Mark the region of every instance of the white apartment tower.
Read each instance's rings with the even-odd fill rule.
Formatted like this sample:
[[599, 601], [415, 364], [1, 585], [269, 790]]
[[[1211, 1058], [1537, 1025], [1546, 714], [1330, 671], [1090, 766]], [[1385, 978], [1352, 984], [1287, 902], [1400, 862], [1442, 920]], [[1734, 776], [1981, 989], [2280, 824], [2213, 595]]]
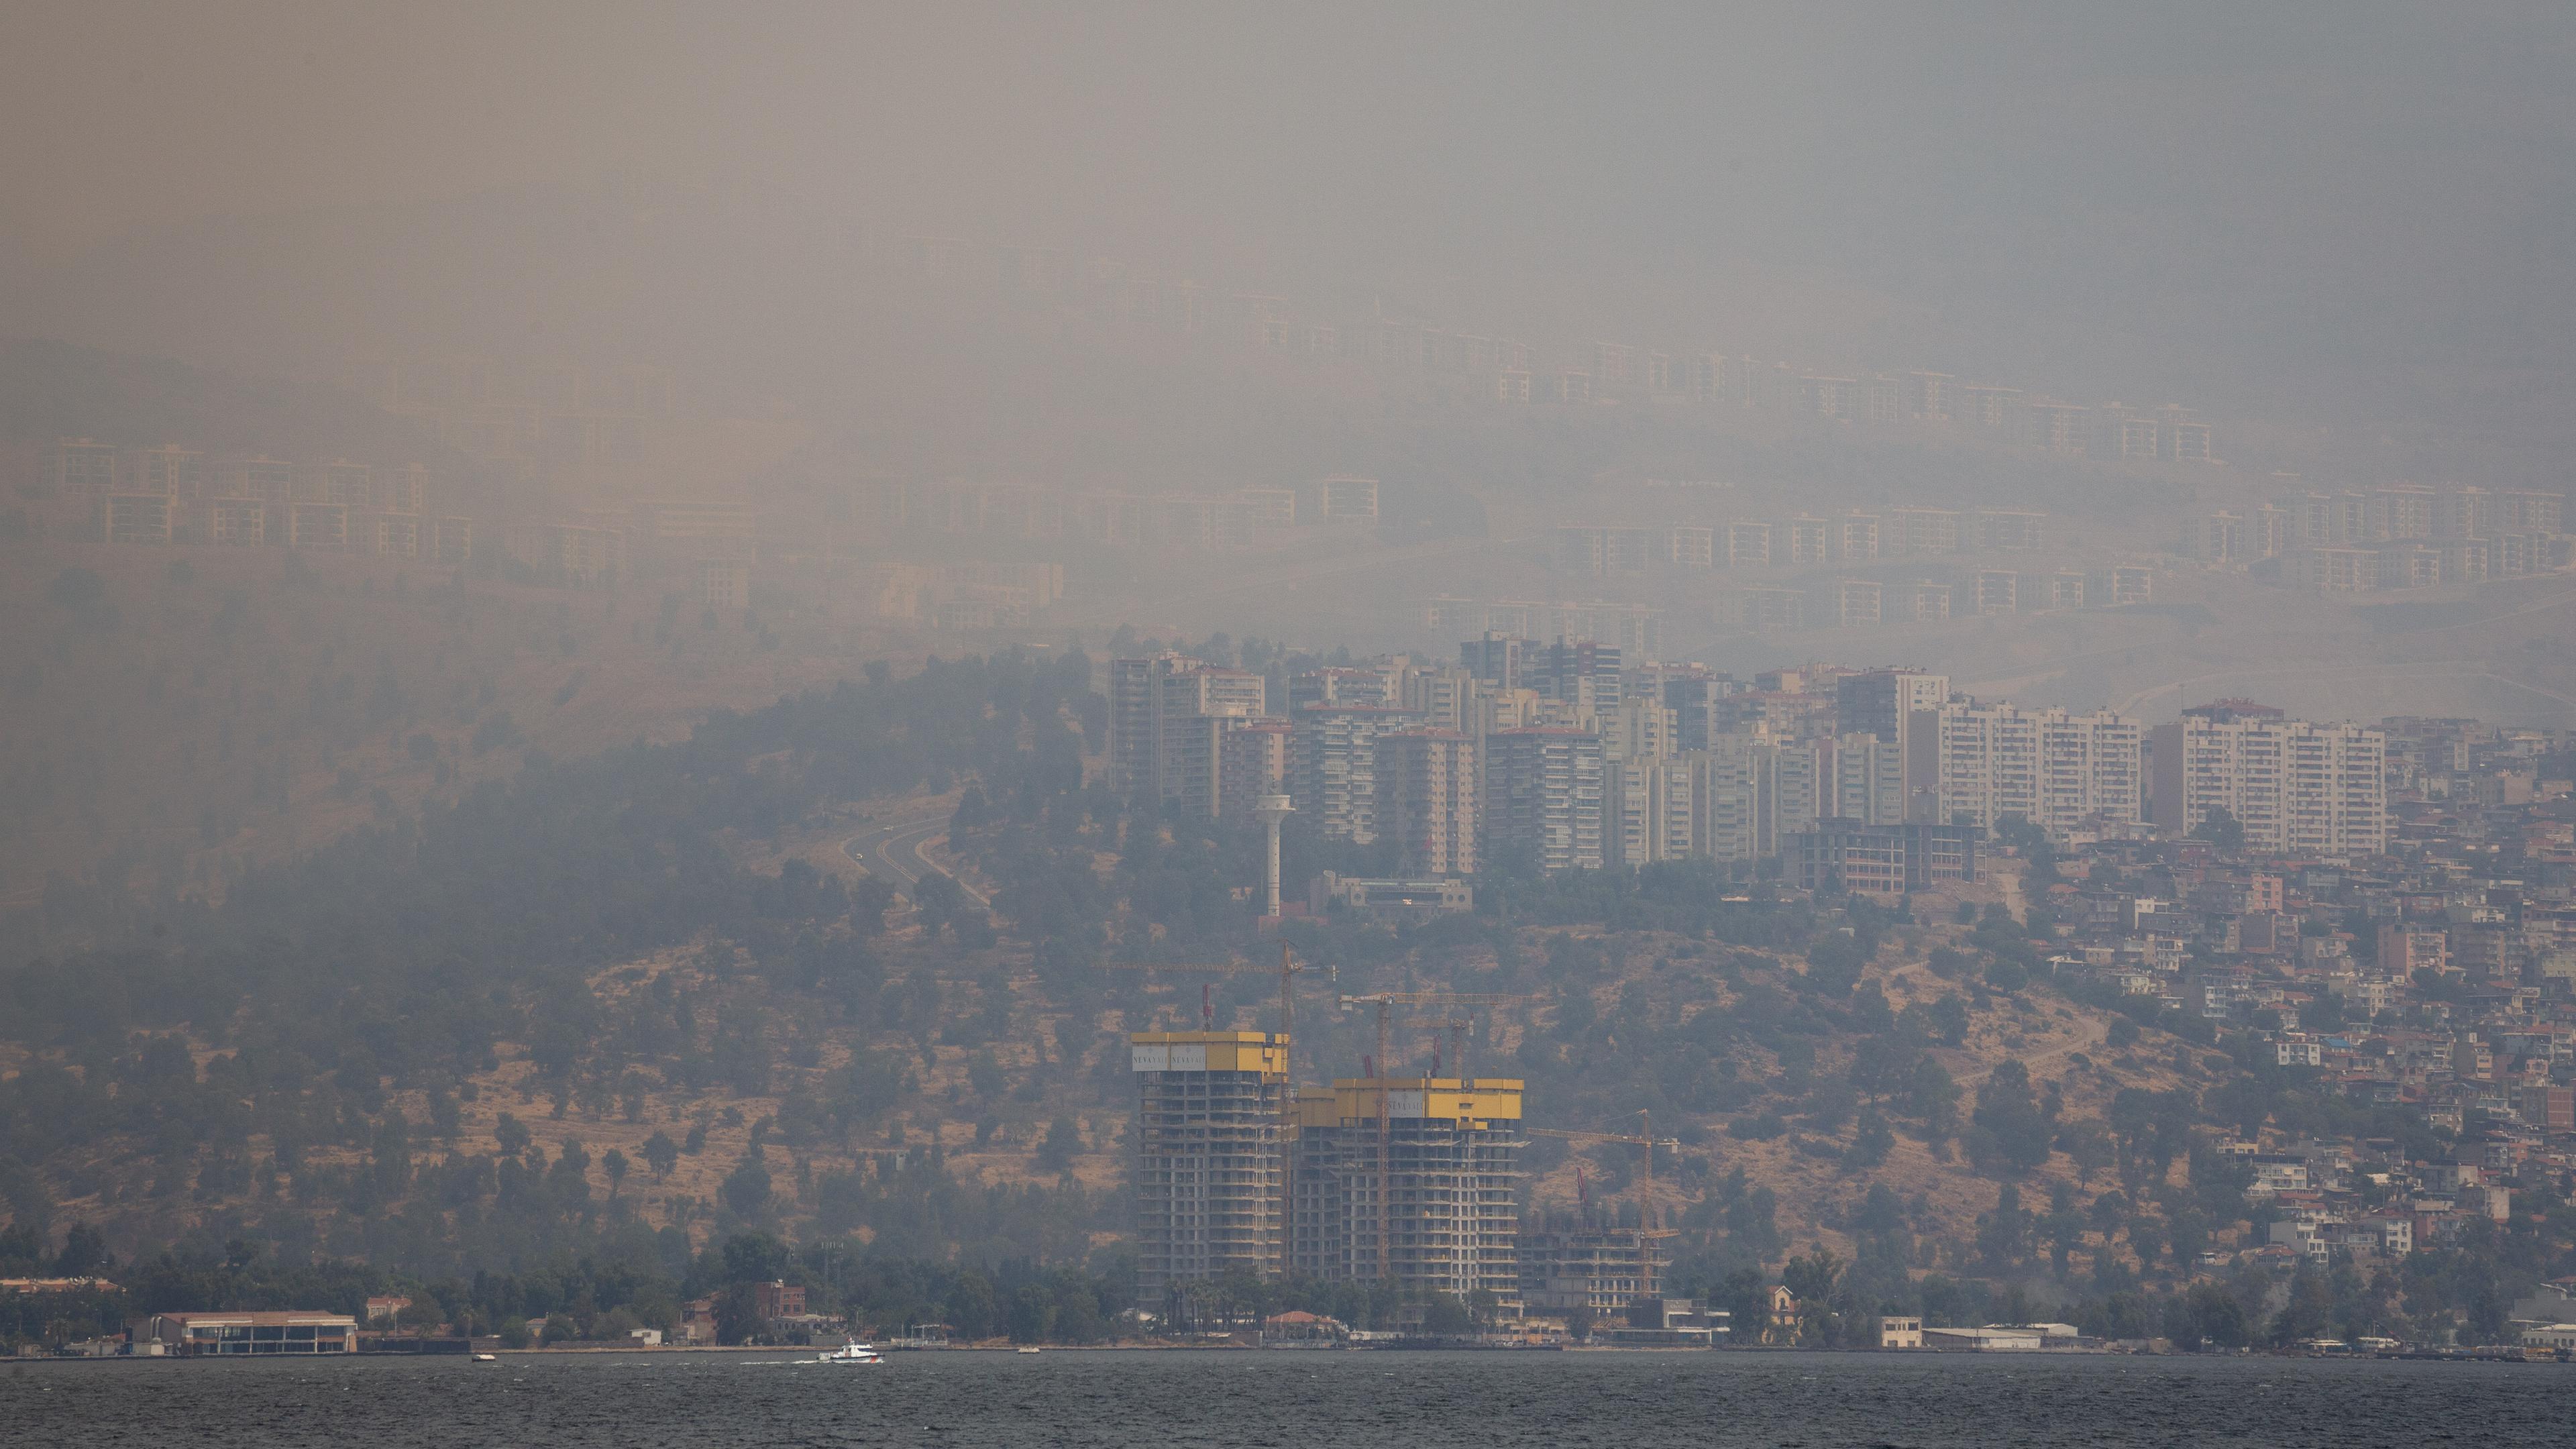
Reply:
[[1324, 836], [1368, 844], [1378, 837], [1377, 739], [1380, 735], [1421, 725], [1420, 715], [1387, 707], [1318, 703], [1301, 708], [1291, 717], [1292, 735], [1288, 789], [1298, 814], [1314, 822]]
[[2090, 827], [2132, 825], [2142, 821], [2144, 804], [2144, 731], [2138, 721], [2106, 711], [2078, 714], [2059, 707], [2029, 711], [2008, 704], [1952, 703], [1911, 715], [1906, 744], [1909, 797], [1937, 824], [1967, 823], [1991, 830], [2005, 817], [2017, 816], [2057, 836]]
[[2386, 742], [2382, 732], [2350, 724], [2322, 724], [2216, 709], [2191, 712], [2175, 722], [2157, 726], [2152, 735], [2154, 822], [2174, 835], [2198, 830], [2216, 810], [2224, 810], [2244, 827], [2246, 846], [2263, 852], [2341, 857], [2376, 854], [2385, 849], [2388, 833], [2385, 774]]

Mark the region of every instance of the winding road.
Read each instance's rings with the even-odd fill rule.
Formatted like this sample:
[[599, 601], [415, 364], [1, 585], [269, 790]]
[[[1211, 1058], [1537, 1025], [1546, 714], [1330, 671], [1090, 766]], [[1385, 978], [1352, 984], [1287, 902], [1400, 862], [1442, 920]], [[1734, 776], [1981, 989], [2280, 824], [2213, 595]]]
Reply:
[[842, 850], [867, 873], [885, 879], [908, 897], [915, 884], [932, 871], [956, 880], [963, 893], [978, 906], [990, 911], [991, 902], [984, 893], [930, 859], [925, 848], [933, 840], [945, 834], [950, 816], [944, 813], [882, 824], [845, 840]]

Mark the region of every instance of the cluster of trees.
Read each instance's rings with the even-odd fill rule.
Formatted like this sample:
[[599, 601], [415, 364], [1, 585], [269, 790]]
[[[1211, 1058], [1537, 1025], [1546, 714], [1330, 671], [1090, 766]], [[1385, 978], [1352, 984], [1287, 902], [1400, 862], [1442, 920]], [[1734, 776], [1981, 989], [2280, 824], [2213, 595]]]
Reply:
[[114, 1273], [113, 1286], [75, 1292], [0, 1296], [0, 1346], [53, 1345], [119, 1332], [129, 1319], [151, 1312], [298, 1308], [361, 1314], [370, 1295], [411, 1298], [396, 1328], [499, 1336], [506, 1342], [622, 1341], [633, 1328], [676, 1330], [688, 1302], [709, 1300], [721, 1342], [745, 1342], [770, 1331], [753, 1310], [753, 1285], [778, 1279], [806, 1286], [809, 1311], [846, 1317], [853, 1326], [883, 1335], [923, 1321], [948, 1323], [962, 1340], [1007, 1337], [1017, 1342], [1086, 1343], [1110, 1339], [1132, 1290], [1132, 1269], [1115, 1254], [1095, 1266], [1043, 1266], [1032, 1258], [1002, 1258], [985, 1267], [897, 1253], [837, 1235], [799, 1246], [758, 1231], [732, 1234], [692, 1254], [683, 1234], [599, 1233], [577, 1254], [525, 1269], [422, 1274], [354, 1258], [290, 1260], [247, 1238], [213, 1247], [197, 1242], [119, 1266], [93, 1228], [80, 1227], [62, 1252], [47, 1256], [37, 1235], [25, 1228], [0, 1229], [0, 1277], [43, 1272]]
[[[914, 1090], [908, 1059], [864, 1047], [831, 1072], [795, 1070], [815, 1019], [997, 1040], [1009, 1029], [1008, 985], [995, 976], [962, 1022], [937, 959], [894, 977], [877, 944], [891, 892], [874, 880], [851, 887], [796, 860], [771, 874], [737, 865], [726, 840], [769, 838], [833, 803], [975, 777], [1000, 789], [1016, 781], [1078, 782], [1082, 731], [1100, 723], [1087, 660], [1075, 652], [940, 662], [898, 681], [887, 670], [746, 714], [717, 714], [679, 745], [638, 745], [574, 763], [533, 758], [519, 775], [419, 818], [358, 830], [312, 856], [237, 880], [219, 905], [177, 896], [51, 920], [45, 939], [13, 938], [0, 965], [0, 1036], [36, 1054], [0, 1087], [0, 1202], [13, 1222], [45, 1231], [57, 1196], [192, 1206], [223, 1230], [304, 1248], [394, 1253], [394, 1263], [520, 1263], [569, 1247], [569, 1234], [615, 1212], [619, 1164], [604, 1160], [610, 1200], [594, 1200], [587, 1154], [459, 1153], [456, 1110], [508, 1041], [526, 1045], [554, 1114], [638, 1119], [653, 1095], [790, 1090], [776, 1130], [792, 1146], [853, 1139]], [[712, 941], [696, 973], [664, 973], [639, 991], [595, 991], [601, 969], [698, 938]], [[737, 1171], [718, 1209], [755, 1221], [772, 1200], [755, 1171]], [[937, 1209], [941, 1234], [1039, 1214], [975, 1203]], [[104, 1175], [78, 1150], [107, 1144], [142, 1176]], [[394, 1093], [425, 1096], [428, 1120], [405, 1120]]]

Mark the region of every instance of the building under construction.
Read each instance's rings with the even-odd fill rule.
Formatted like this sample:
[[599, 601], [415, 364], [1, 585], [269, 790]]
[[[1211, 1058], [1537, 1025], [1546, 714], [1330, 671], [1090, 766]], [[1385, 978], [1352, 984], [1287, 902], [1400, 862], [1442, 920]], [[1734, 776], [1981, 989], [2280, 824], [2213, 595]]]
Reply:
[[1259, 1031], [1140, 1032], [1131, 1036], [1131, 1059], [1139, 1090], [1138, 1152], [1135, 1170], [1138, 1305], [1159, 1312], [1175, 1285], [1208, 1280], [1240, 1268], [1264, 1278], [1277, 1276], [1284, 1264], [1284, 1136], [1288, 1107], [1287, 1037]]
[[1517, 1166], [1523, 1084], [1520, 1080], [1410, 1077], [1339, 1079], [1329, 1088], [1306, 1088], [1298, 1095], [1288, 1262], [1292, 1271], [1330, 1281], [1392, 1281], [1408, 1289], [1466, 1297], [1480, 1290], [1491, 1292], [1505, 1318], [1521, 1313], [1521, 1282], [1515, 1247]]
[[1660, 1297], [1663, 1271], [1669, 1260], [1669, 1231], [1599, 1226], [1564, 1214], [1524, 1224], [1518, 1240], [1520, 1285], [1526, 1312], [1562, 1316], [1581, 1307], [1598, 1319], [1624, 1314], [1635, 1299]]

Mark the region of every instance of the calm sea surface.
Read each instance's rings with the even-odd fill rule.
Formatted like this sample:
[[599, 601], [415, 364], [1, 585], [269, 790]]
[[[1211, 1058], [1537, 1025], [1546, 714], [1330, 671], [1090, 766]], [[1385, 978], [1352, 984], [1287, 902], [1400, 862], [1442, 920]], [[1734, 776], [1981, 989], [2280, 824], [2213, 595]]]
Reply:
[[793, 1365], [784, 1354], [616, 1354], [509, 1357], [488, 1366], [460, 1360], [355, 1359], [324, 1363], [131, 1361], [0, 1366], [0, 1445], [393, 1449], [430, 1445], [511, 1446], [515, 1449], [840, 1445], [1357, 1446], [1895, 1445], [2005, 1449], [2057, 1445], [2423, 1446], [2448, 1441], [2500, 1447], [2576, 1443], [2576, 1366], [2175, 1359], [1760, 1354], [1053, 1352], [905, 1354], [876, 1369]]

